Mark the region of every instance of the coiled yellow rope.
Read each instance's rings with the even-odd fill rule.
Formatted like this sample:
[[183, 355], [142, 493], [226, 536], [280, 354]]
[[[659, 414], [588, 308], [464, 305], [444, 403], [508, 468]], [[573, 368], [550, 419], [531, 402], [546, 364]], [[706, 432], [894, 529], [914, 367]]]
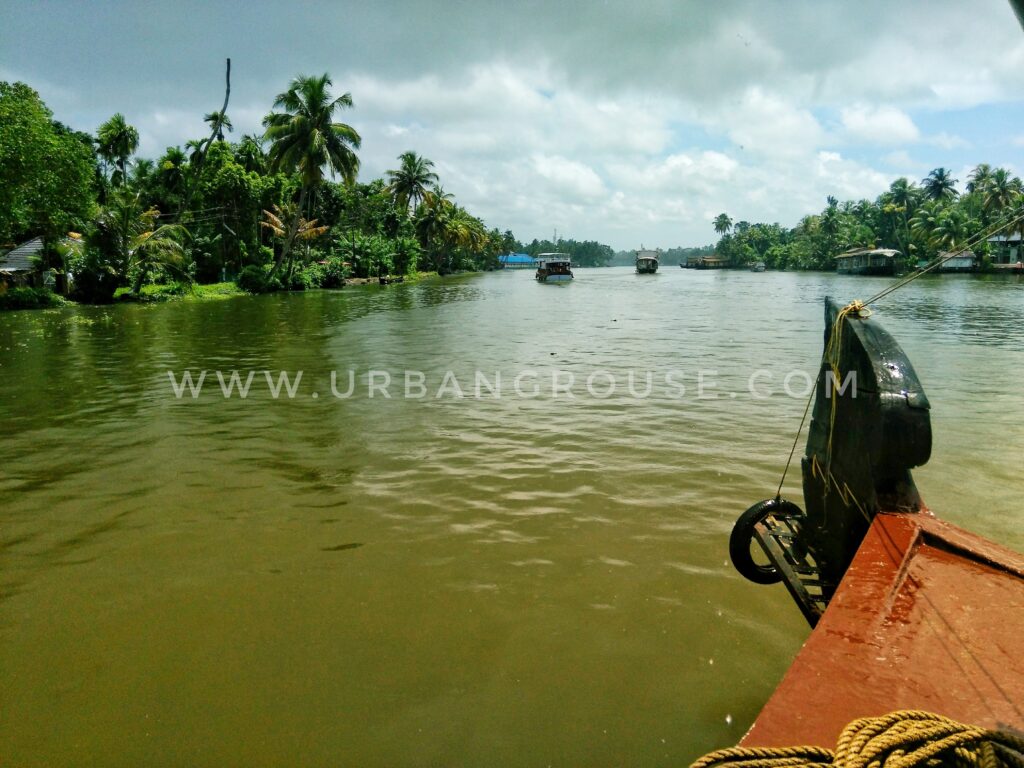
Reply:
[[812, 746], [768, 748], [758, 747], [735, 747], [712, 752], [692, 764], [691, 768], [710, 768], [717, 766], [732, 768], [915, 768], [939, 766], [943, 768], [1024, 768], [1024, 737], [1004, 731], [997, 731], [966, 725], [942, 716], [919, 710], [905, 710], [878, 717], [859, 719], [849, 724], [840, 735], [835, 751]]

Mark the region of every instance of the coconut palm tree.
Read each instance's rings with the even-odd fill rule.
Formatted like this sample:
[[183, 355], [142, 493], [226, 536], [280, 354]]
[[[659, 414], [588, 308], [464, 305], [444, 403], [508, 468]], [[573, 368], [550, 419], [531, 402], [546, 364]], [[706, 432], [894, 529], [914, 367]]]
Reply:
[[438, 175], [431, 170], [434, 166], [433, 162], [410, 150], [399, 155], [400, 169], [387, 171], [389, 182], [389, 188], [396, 205], [408, 211], [415, 211], [427, 192], [430, 186], [438, 182]]
[[970, 174], [966, 187], [968, 193], [981, 192], [985, 191], [991, 179], [992, 174], [992, 170], [990, 165], [986, 163], [979, 163]]
[[139, 135], [137, 129], [127, 123], [122, 113], [115, 113], [112, 117], [100, 126], [97, 132], [97, 152], [105, 162], [115, 165], [117, 169], [111, 177], [111, 183], [115, 186], [123, 186], [127, 180], [127, 164], [130, 158], [138, 148], [139, 142]]
[[1017, 196], [1021, 194], [1023, 188], [1021, 179], [1012, 175], [1009, 171], [1003, 168], [999, 168], [992, 172], [987, 186], [984, 191], [984, 211], [997, 214], [1007, 207], [1011, 206]]
[[921, 189], [904, 177], [895, 180], [890, 186], [889, 193], [894, 204], [903, 208], [908, 214], [912, 213], [914, 208], [918, 202], [921, 194]]
[[[289, 231], [286, 222], [294, 218], [293, 203], [287, 203], [282, 206], [273, 205], [273, 211], [263, 210], [263, 218], [259, 225], [269, 232], [273, 237], [283, 240]], [[299, 215], [299, 223], [294, 235], [294, 240], [311, 241], [325, 234], [331, 228], [327, 226], [318, 226], [317, 219], [307, 220]], [[285, 274], [289, 275], [292, 270], [292, 259], [290, 258]]]
[[964, 247], [969, 240], [972, 231], [977, 230], [977, 222], [971, 219], [966, 212], [955, 206], [946, 209], [937, 219], [935, 228], [932, 233], [932, 241], [935, 246], [950, 251], [955, 251]]
[[214, 111], [204, 116], [204, 121], [210, 124], [216, 136], [217, 140], [224, 141], [223, 129], [227, 128], [228, 132], [233, 131], [233, 126], [230, 119], [226, 114], [219, 111]]
[[910, 220], [910, 227], [914, 232], [923, 234], [929, 238], [939, 216], [943, 209], [942, 202], [930, 200], [919, 206], [914, 216]]
[[952, 178], [950, 171], [942, 167], [931, 170], [926, 178], [922, 180], [922, 185], [928, 198], [934, 200], [949, 200], [955, 198], [958, 194], [955, 188], [957, 180]]
[[180, 210], [183, 196], [187, 181], [186, 172], [188, 164], [188, 160], [183, 150], [179, 147], [168, 147], [163, 155], [157, 162], [155, 174], [157, 185], [157, 205], [165, 210]]
[[333, 84], [327, 73], [320, 76], [300, 76], [293, 80], [288, 89], [276, 97], [274, 107], [283, 111], [269, 113], [264, 119], [265, 137], [272, 143], [268, 155], [270, 171], [275, 172], [293, 172], [298, 174], [301, 183], [298, 202], [292, 221], [285, 238], [281, 255], [275, 263], [272, 274], [276, 273], [291, 250], [309, 193], [323, 182], [325, 166], [333, 176], [338, 173], [349, 187], [354, 184], [360, 162], [354, 150], [360, 147], [361, 139], [357, 131], [349, 125], [334, 121], [334, 112], [354, 105], [349, 92], [333, 99], [328, 88]]
[[423, 201], [418, 208], [415, 224], [416, 233], [424, 250], [431, 255], [436, 271], [443, 271], [446, 245], [453, 239], [449, 227], [456, 208], [451, 195], [447, 193], [439, 186], [435, 186], [425, 193]]
[[726, 234], [731, 230], [733, 223], [732, 219], [725, 213], [721, 213], [714, 219], [713, 223], [715, 232], [722, 235]]
[[264, 174], [266, 170], [266, 154], [263, 148], [261, 137], [245, 134], [234, 151], [235, 159], [246, 171]]
[[203, 146], [206, 141], [199, 139], [193, 139], [186, 141], [185, 146], [189, 162], [193, 166], [198, 166], [201, 162], [203, 155]]
[[111, 250], [114, 258], [113, 270], [124, 283], [133, 275], [131, 292], [137, 296], [150, 270], [156, 266], [163, 266], [174, 272], [183, 280], [190, 279], [182, 268], [185, 252], [181, 242], [187, 235], [185, 228], [176, 224], [160, 224], [160, 211], [155, 208], [144, 209], [139, 194], [121, 188], [112, 197], [110, 204], [100, 212], [97, 223], [104, 245]]
[[891, 185], [888, 193], [890, 202], [895, 208], [895, 212], [900, 213], [903, 225], [903, 234], [901, 248], [904, 254], [908, 253], [910, 241], [910, 219], [915, 213], [922, 194], [921, 189], [904, 177], [895, 180]]

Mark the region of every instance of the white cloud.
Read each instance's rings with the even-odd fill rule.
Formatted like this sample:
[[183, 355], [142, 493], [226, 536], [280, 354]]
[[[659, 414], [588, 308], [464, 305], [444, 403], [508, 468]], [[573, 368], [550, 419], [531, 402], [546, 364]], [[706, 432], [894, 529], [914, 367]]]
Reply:
[[944, 132], [927, 137], [926, 142], [930, 144], [946, 150], [969, 147], [970, 143], [961, 137]]
[[645, 164], [613, 162], [609, 164], [610, 175], [617, 185], [633, 189], [648, 189], [652, 191], [682, 194], [708, 194], [721, 185], [730, 181], [738, 166], [738, 162], [724, 153], [709, 150], [690, 154], [686, 153], [673, 154]]
[[725, 128], [729, 139], [743, 151], [774, 156], [802, 154], [821, 146], [825, 139], [825, 131], [811, 112], [784, 98], [759, 87], [752, 87], [746, 91], [738, 102], [721, 109], [711, 123]]
[[874, 198], [888, 186], [889, 177], [869, 167], [842, 157], [838, 152], [822, 151], [817, 154], [817, 177], [833, 190], [831, 194], [839, 199], [849, 199]]
[[871, 106], [862, 104], [841, 108], [841, 121], [848, 135], [853, 139], [875, 144], [898, 145], [916, 142], [920, 137], [920, 133], [910, 116], [901, 110], [890, 106]]
[[537, 154], [531, 158], [534, 174], [550, 182], [550, 190], [565, 197], [570, 202], [588, 202], [607, 194], [604, 185], [597, 173], [587, 165], [561, 157]]
[[[615, 246], [701, 244], [715, 239], [708, 220], [722, 210], [737, 219], [793, 224], [803, 215], [821, 209], [828, 194], [841, 198], [875, 197], [899, 174], [918, 175], [937, 165], [952, 167], [971, 161], [961, 150], [984, 147], [995, 155], [976, 159], [1008, 166], [1006, 139], [993, 140], [987, 121], [957, 121], [955, 132], [937, 131], [944, 111], [1014, 102], [1024, 90], [1024, 39], [1005, 0], [932, 0], [916, 3], [829, 0], [778, 7], [758, 0], [725, 0], [712, 4], [660, 0], [515, 4], [486, 0], [460, 5], [457, 23], [431, 3], [320, 4], [315, 26], [283, 7], [264, 8], [248, 21], [226, 6], [190, 0], [165, 8], [114, 2], [88, 9], [69, 0], [52, 0], [43, 25], [29, 5], [12, 7], [0, 29], [5, 66], [39, 89], [59, 120], [88, 131], [118, 110], [140, 129], [143, 156], [208, 133], [201, 115], [221, 106], [224, 50], [235, 50], [239, 33], [248, 44], [235, 54], [230, 111], [237, 135], [260, 131], [260, 120], [293, 74], [330, 71], [337, 91], [351, 91], [356, 107], [340, 116], [363, 134], [361, 179], [368, 180], [394, 167], [398, 153], [412, 149], [433, 160], [447, 190], [490, 225], [510, 228], [522, 238], [548, 236], [554, 227], [570, 236], [605, 240]], [[142, 22], [165, 31], [155, 38], [134, 34]]]
[[907, 151], [903, 150], [896, 150], [886, 154], [882, 157], [882, 161], [887, 165], [898, 170], [905, 171], [911, 171], [916, 173], [924, 167], [922, 164], [913, 160]]

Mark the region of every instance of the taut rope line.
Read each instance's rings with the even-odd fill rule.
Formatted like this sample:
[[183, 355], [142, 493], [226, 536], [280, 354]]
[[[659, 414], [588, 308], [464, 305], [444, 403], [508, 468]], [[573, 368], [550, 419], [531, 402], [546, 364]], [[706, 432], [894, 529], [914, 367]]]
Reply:
[[[819, 372], [811, 391], [802, 416], [777, 489], [776, 498], [781, 498], [782, 489], [820, 380], [822, 365], [828, 359], [829, 351], [836, 341], [835, 349], [838, 354], [838, 344], [841, 339], [841, 325], [845, 320], [847, 314], [854, 313], [858, 316], [868, 316], [860, 314], [866, 311], [870, 313], [869, 305], [876, 303], [893, 292], [969, 250], [984, 240], [1003, 230], [1024, 222], [1024, 211], [994, 224], [983, 230], [959, 249], [952, 251], [941, 257], [937, 257], [925, 267], [895, 282], [865, 301], [855, 300], [841, 310], [834, 323], [829, 342], [819, 364]], [[828, 462], [830, 475], [831, 459], [831, 440], [834, 424], [836, 403], [833, 397], [829, 438]], [[834, 363], [830, 366], [837, 382], [840, 375], [837, 364]]]

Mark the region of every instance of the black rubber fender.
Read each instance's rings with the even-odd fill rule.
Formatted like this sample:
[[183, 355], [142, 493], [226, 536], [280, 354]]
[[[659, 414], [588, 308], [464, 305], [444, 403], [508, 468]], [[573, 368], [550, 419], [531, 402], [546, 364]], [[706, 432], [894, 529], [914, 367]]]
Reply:
[[750, 581], [760, 584], [775, 584], [782, 580], [782, 576], [775, 567], [755, 563], [750, 552], [755, 526], [770, 514], [781, 512], [792, 514], [802, 515], [802, 511], [793, 503], [780, 498], [774, 498], [761, 501], [747, 509], [737, 520], [733, 527], [729, 541], [729, 552], [733, 565], [740, 574]]

